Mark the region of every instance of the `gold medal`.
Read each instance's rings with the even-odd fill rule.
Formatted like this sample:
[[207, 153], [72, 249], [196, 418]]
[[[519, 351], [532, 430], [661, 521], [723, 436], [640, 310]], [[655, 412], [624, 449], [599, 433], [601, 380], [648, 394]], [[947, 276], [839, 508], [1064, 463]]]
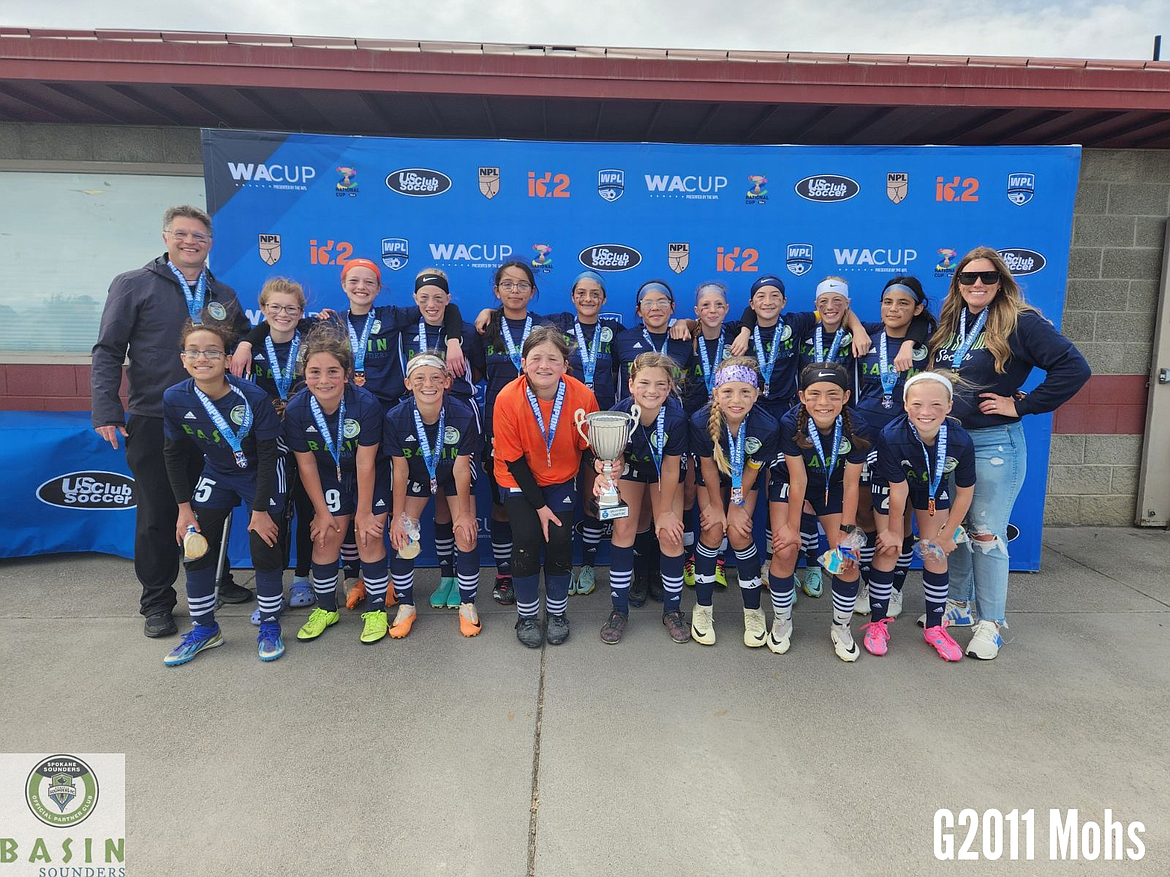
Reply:
[[357, 371], [354, 375], [354, 383], [358, 386], [364, 386], [366, 382], [366, 379], [364, 371]]

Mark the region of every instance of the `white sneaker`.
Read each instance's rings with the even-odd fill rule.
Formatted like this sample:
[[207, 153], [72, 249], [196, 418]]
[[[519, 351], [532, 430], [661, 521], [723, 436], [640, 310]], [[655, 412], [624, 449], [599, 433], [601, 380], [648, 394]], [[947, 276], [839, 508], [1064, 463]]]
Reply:
[[[978, 621], [978, 614], [973, 601], [968, 603], [958, 603], [948, 598], [943, 618], [949, 621], [951, 627], [973, 627]], [[925, 627], [926, 617], [925, 613], [917, 619], [918, 626]]]
[[745, 630], [743, 639], [746, 647], [753, 648], [759, 648], [765, 644], [767, 637], [767, 628], [765, 615], [763, 609], [750, 609], [744, 608], [744, 615]]
[[692, 612], [691, 637], [697, 642], [704, 645], [713, 645], [716, 641], [713, 619], [713, 607], [696, 604]]
[[784, 654], [790, 649], [793, 626], [791, 620], [784, 620], [775, 618], [772, 627], [767, 639], [767, 646], [774, 654]]
[[993, 660], [997, 655], [1000, 648], [1003, 644], [1002, 638], [998, 631], [998, 625], [994, 622], [986, 620], [979, 620], [975, 626], [975, 630], [966, 650], [966, 655], [982, 660]]
[[862, 578], [859, 588], [854, 608], [854, 613], [860, 615], [869, 615], [871, 610], [869, 601], [868, 585]]
[[887, 617], [896, 618], [901, 614], [903, 607], [903, 595], [901, 591], [895, 589], [892, 592], [887, 611]]
[[837, 657], [846, 662], [855, 662], [859, 656], [859, 650], [853, 639], [850, 628], [846, 625], [831, 624], [831, 638]]

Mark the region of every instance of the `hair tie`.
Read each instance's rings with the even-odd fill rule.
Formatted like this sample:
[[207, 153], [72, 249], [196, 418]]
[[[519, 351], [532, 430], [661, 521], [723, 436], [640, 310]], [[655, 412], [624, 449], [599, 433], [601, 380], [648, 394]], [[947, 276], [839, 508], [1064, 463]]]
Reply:
[[428, 353], [424, 353], [413, 356], [408, 362], [405, 371], [407, 378], [417, 368], [427, 366], [437, 368], [446, 372], [446, 366], [444, 361], [436, 355]]
[[943, 375], [933, 371], [923, 371], [909, 378], [905, 383], [903, 389], [903, 396], [907, 392], [914, 383], [924, 381], [934, 381], [945, 387], [948, 393], [949, 397], [953, 399], [954, 393], [954, 387], [952, 382]]
[[758, 388], [758, 376], [755, 370], [747, 366], [741, 365], [730, 365], [720, 368], [716, 373], [713, 384], [713, 389], [730, 382], [743, 382]]
[[356, 258], [348, 261], [342, 269], [341, 278], [343, 283], [348, 271], [356, 267], [362, 267], [367, 268], [373, 271], [380, 285], [381, 277], [380, 270], [376, 264], [370, 260], [363, 258]]
[[425, 286], [433, 286], [438, 288], [450, 295], [449, 285], [447, 279], [440, 275], [432, 273], [426, 273], [417, 277], [415, 281], [415, 293]]

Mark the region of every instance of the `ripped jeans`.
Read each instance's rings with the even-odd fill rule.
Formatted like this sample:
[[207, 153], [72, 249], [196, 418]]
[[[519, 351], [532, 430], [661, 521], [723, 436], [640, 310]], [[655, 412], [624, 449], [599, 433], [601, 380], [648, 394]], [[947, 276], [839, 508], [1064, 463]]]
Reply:
[[968, 531], [988, 530], [996, 538], [988, 543], [971, 538], [971, 552], [961, 548], [949, 555], [950, 599], [961, 602], [975, 599], [980, 618], [1003, 624], [1005, 619], [1009, 571], [1009, 557], [1007, 551], [1007, 523], [1026, 474], [1026, 444], [1022, 425], [1019, 421], [1002, 426], [968, 430], [974, 445], [976, 465], [976, 481], [972, 503], [965, 522]]

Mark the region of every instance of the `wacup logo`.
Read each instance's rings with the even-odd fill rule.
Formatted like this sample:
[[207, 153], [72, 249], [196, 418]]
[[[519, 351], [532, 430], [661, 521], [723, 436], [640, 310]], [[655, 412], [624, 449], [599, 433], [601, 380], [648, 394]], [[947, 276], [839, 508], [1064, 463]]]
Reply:
[[747, 179], [751, 185], [746, 194], [745, 202], [748, 204], [762, 204], [767, 202], [768, 198], [768, 191], [765, 187], [768, 181], [766, 176], [762, 175], [749, 175]]
[[888, 199], [895, 204], [899, 204], [907, 197], [908, 191], [908, 174], [903, 172], [888, 172], [886, 191]]
[[603, 169], [598, 171], [598, 193], [600, 197], [608, 202], [614, 202], [622, 197], [625, 187], [625, 177], [624, 170], [616, 169]]
[[41, 822], [54, 828], [67, 828], [81, 823], [93, 813], [99, 797], [98, 779], [88, 764], [74, 756], [61, 754], [45, 759], [35, 766], [30, 773], [25, 788], [25, 798], [31, 812]]
[[947, 276], [954, 273], [955, 266], [955, 260], [957, 256], [957, 250], [947, 247], [937, 249], [939, 260], [935, 267], [935, 277]]
[[528, 196], [540, 198], [570, 198], [571, 194], [569, 189], [570, 183], [570, 178], [567, 174], [547, 172], [538, 177], [536, 171], [529, 171], [528, 176]]
[[1007, 199], [1017, 206], [1021, 206], [1031, 201], [1034, 196], [1035, 186], [1035, 174], [1027, 172], [1017, 172], [1008, 174], [1007, 185]]
[[673, 198], [695, 200], [717, 200], [721, 189], [728, 185], [728, 178], [720, 175], [656, 175], [646, 174], [644, 177], [647, 189], [654, 198]]
[[787, 244], [786, 266], [790, 272], [799, 277], [808, 273], [813, 268], [813, 245], [805, 243]]
[[680, 274], [689, 266], [689, 251], [690, 247], [688, 242], [672, 242], [668, 244], [668, 265], [676, 274]]
[[357, 436], [361, 430], [360, 424], [356, 419], [346, 418], [344, 423], [343, 432], [344, 438], [351, 439]]
[[336, 191], [335, 194], [340, 197], [355, 197], [358, 193], [358, 186], [354, 180], [357, 175], [356, 169], [345, 166], [338, 166], [335, 171], [341, 176], [335, 187]]
[[847, 267], [867, 268], [880, 272], [900, 272], [907, 268], [917, 257], [917, 251], [910, 248], [874, 248], [834, 248], [835, 261], [839, 267]]
[[1037, 273], [1046, 266], [1046, 258], [1038, 252], [1023, 248], [1005, 248], [997, 251], [1012, 274], [1016, 276], [1024, 276]]
[[823, 203], [829, 203], [845, 201], [854, 197], [859, 193], [861, 188], [858, 183], [850, 178], [838, 175], [826, 174], [807, 177], [797, 182], [794, 187], [797, 194], [807, 200]]
[[551, 245], [547, 244], [533, 244], [532, 249], [536, 252], [536, 256], [530, 262], [531, 267], [538, 273], [546, 274], [552, 271], [553, 265], [553, 260], [551, 255], [552, 249]]
[[579, 255], [579, 261], [587, 268], [600, 271], [624, 271], [635, 267], [641, 263], [642, 257], [639, 251], [628, 246], [617, 244], [601, 244], [584, 248]]
[[495, 266], [510, 259], [514, 250], [510, 245], [501, 243], [489, 244], [477, 243], [473, 244], [455, 243], [432, 243], [428, 245], [433, 260], [437, 262], [478, 268]]
[[384, 265], [392, 270], [399, 270], [407, 265], [409, 258], [409, 245], [406, 238], [382, 238], [381, 243], [381, 260]]
[[421, 168], [409, 168], [394, 171], [387, 175], [385, 182], [388, 188], [400, 194], [413, 197], [428, 197], [442, 194], [451, 188], [452, 180], [445, 174], [436, 170]]
[[316, 175], [315, 169], [310, 166], [242, 163], [228, 162], [229, 173], [239, 188], [253, 187], [286, 190], [307, 191], [308, 186]]
[[58, 476], [41, 484], [36, 491], [37, 498], [46, 504], [63, 508], [82, 508], [88, 510], [114, 510], [135, 508], [134, 479], [121, 473], [100, 471], [84, 471]]
[[478, 180], [479, 190], [483, 196], [489, 200], [493, 198], [499, 193], [500, 181], [500, 167], [479, 167], [478, 172]]
[[261, 259], [264, 263], [270, 266], [274, 265], [280, 260], [281, 254], [281, 238], [279, 234], [258, 234], [258, 252]]

